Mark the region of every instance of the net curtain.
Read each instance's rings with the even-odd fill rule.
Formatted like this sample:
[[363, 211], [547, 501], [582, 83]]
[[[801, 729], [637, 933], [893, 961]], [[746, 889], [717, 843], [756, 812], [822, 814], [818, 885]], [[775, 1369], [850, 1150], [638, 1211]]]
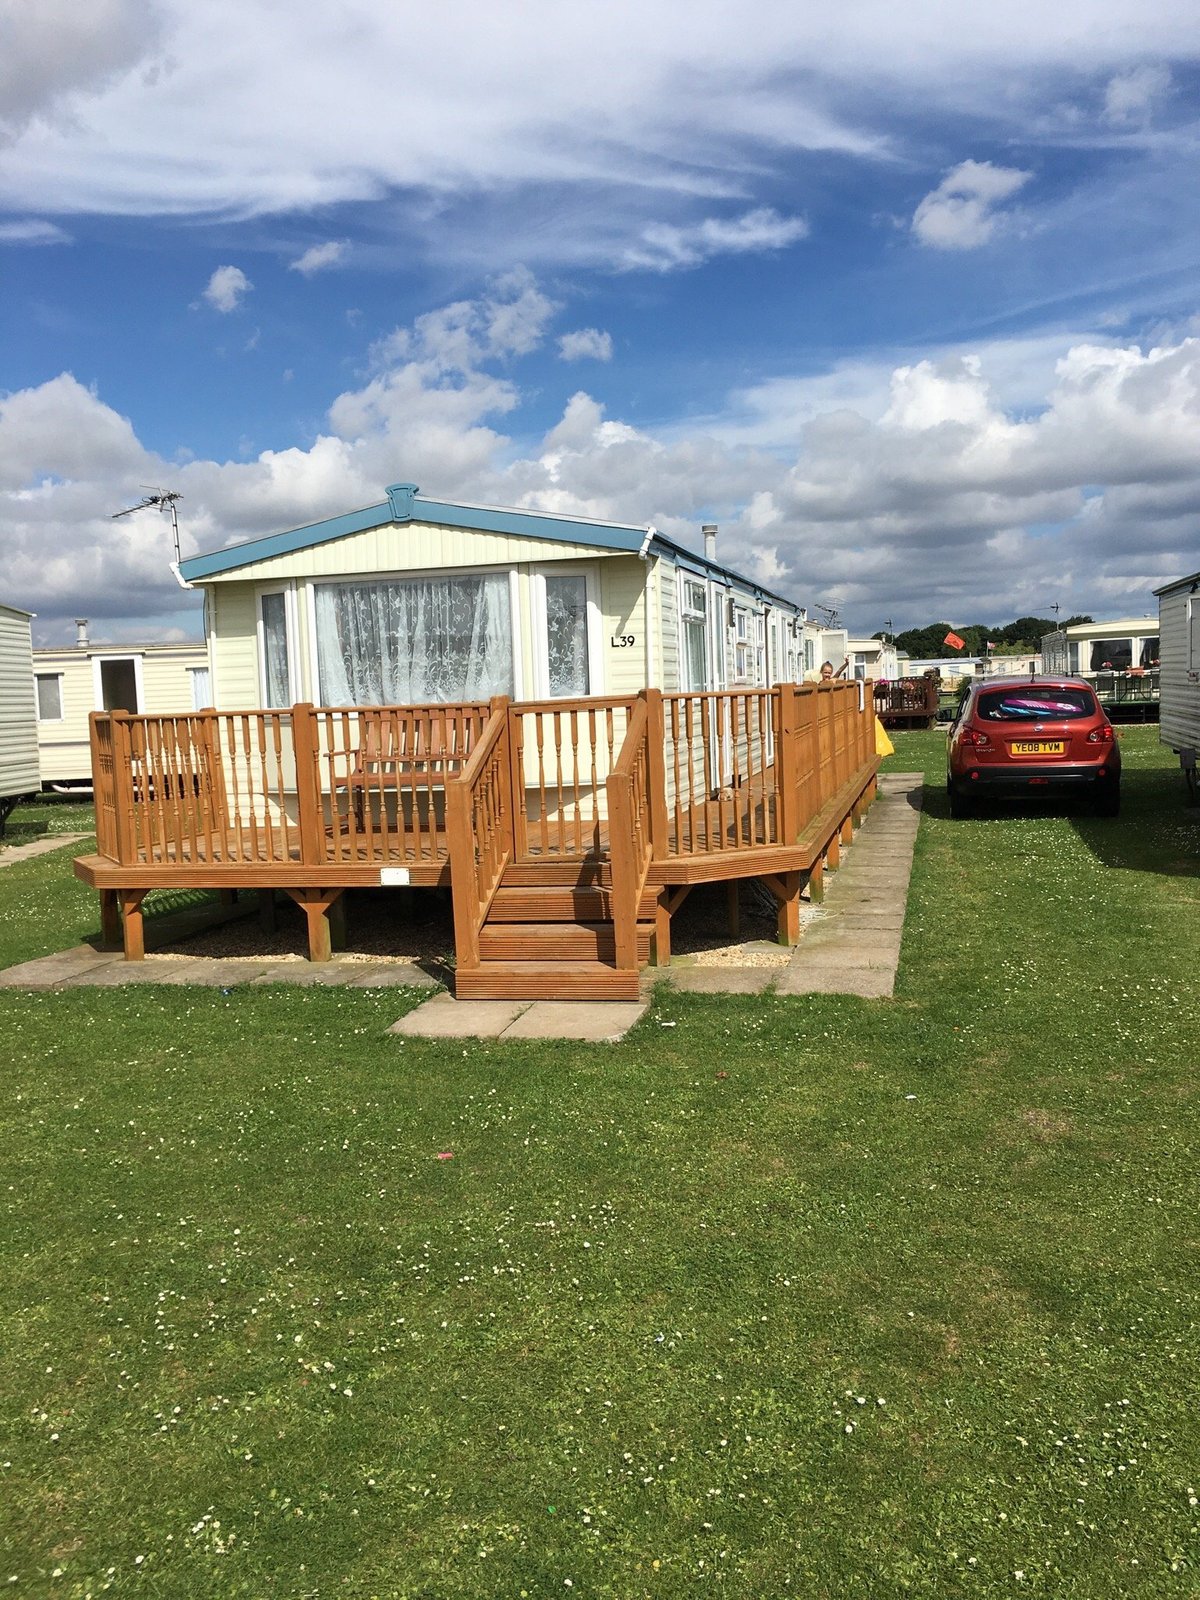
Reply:
[[472, 701], [513, 692], [512, 624], [508, 575], [498, 573], [447, 577], [439, 576], [384, 582], [320, 585], [316, 591], [317, 646], [321, 697], [327, 705], [415, 704]]

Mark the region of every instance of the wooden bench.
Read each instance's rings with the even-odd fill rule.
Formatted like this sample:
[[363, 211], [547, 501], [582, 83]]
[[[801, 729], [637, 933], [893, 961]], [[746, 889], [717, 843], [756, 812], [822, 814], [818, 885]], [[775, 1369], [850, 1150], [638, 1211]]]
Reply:
[[366, 794], [421, 788], [430, 791], [443, 789], [446, 775], [459, 772], [470, 752], [447, 741], [447, 733], [454, 733], [442, 721], [426, 717], [415, 720], [392, 718], [366, 720], [363, 741], [355, 752], [346, 777], [335, 780], [334, 791], [345, 791], [360, 829], [364, 826]]

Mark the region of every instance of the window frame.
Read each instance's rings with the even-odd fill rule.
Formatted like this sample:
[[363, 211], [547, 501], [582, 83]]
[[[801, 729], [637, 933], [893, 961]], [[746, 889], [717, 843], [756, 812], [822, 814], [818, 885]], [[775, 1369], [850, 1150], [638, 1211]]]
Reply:
[[[299, 654], [297, 649], [296, 602], [294, 586], [288, 583], [261, 585], [256, 591], [255, 604], [258, 682], [262, 708], [273, 710], [287, 710], [302, 699], [299, 666]], [[271, 706], [269, 695], [265, 621], [263, 611], [263, 599], [275, 595], [282, 595], [284, 602], [285, 645], [288, 686], [288, 698], [282, 706]]]
[[523, 621], [526, 609], [532, 609], [532, 594], [527, 607], [523, 606], [519, 570], [515, 564], [478, 564], [425, 568], [379, 570], [362, 572], [328, 573], [307, 580], [304, 585], [304, 612], [305, 634], [308, 650], [308, 667], [312, 680], [311, 698], [318, 696], [320, 689], [320, 661], [317, 628], [316, 591], [323, 586], [347, 584], [360, 585], [396, 583], [407, 581], [428, 581], [434, 578], [474, 577], [484, 573], [505, 575], [508, 581], [513, 679], [513, 699], [526, 698], [528, 674], [524, 650]]
[[[584, 580], [588, 682], [586, 698], [604, 694], [605, 673], [601, 626], [603, 620], [599, 597], [600, 582], [595, 562], [566, 561], [548, 563], [532, 568], [530, 575], [530, 618], [532, 634], [530, 648], [535, 698], [565, 700], [580, 696], [551, 694], [549, 677], [547, 577], [582, 576]], [[519, 615], [515, 605], [512, 612], [514, 627], [514, 674], [517, 696], [521, 694], [518, 664], [521, 657]]]
[[[44, 725], [50, 726], [60, 724], [65, 721], [65, 712], [63, 688], [63, 681], [66, 674], [62, 671], [52, 671], [42, 672], [34, 671], [34, 678], [36, 719], [39, 726]], [[43, 679], [57, 681], [58, 715], [54, 717], [42, 717], [41, 712], [40, 684]]]

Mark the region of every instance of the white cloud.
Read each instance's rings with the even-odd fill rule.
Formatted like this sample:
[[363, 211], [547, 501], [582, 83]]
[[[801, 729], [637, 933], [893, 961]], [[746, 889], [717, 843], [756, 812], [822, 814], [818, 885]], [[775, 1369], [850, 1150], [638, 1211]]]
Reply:
[[307, 277], [324, 270], [343, 264], [349, 252], [349, 243], [345, 240], [335, 240], [312, 246], [296, 259], [289, 263], [289, 270], [297, 271]]
[[1106, 85], [1104, 99], [1104, 113], [1107, 120], [1116, 125], [1142, 124], [1149, 120], [1158, 103], [1167, 95], [1172, 86], [1171, 73], [1162, 66], [1143, 64], [1113, 76]]
[[19, 245], [35, 247], [71, 244], [72, 240], [70, 235], [59, 226], [43, 219], [23, 219], [0, 223], [0, 244]]
[[227, 314], [237, 310], [244, 296], [254, 287], [241, 268], [230, 265], [223, 265], [214, 270], [202, 295], [203, 299], [220, 313]]
[[734, 218], [711, 218], [681, 226], [663, 223], [651, 224], [642, 229], [639, 239], [621, 253], [620, 264], [629, 269], [646, 268], [660, 272], [692, 268], [717, 255], [755, 253], [781, 249], [808, 235], [808, 223], [800, 217], [783, 217], [769, 207], [761, 207]]
[[101, 92], [136, 64], [149, 68], [158, 54], [162, 17], [155, 0], [90, 0], [83, 6], [76, 0], [37, 0], [36, 5], [9, 0], [3, 6], [3, 49], [0, 53], [0, 133], [15, 137], [37, 119], [43, 123], [61, 113], [69, 97]]
[[[1175, 0], [1020, 0], [975, 11], [964, 29], [957, 0], [867, 1], [842, 11], [753, 0], [736, 9], [720, 0], [617, 1], [602, 10], [530, 0], [496, 27], [494, 6], [479, 0], [412, 9], [359, 0], [350, 27], [310, 0], [281, 7], [273, 0], [41, 0], [36, 4], [7, 3], [0, 86], [11, 141], [0, 177], [0, 206], [20, 212], [234, 217], [311, 212], [327, 206], [376, 201], [406, 246], [460, 257], [479, 238], [479, 211], [499, 195], [508, 209], [543, 196], [543, 225], [528, 235], [492, 228], [505, 251], [490, 258], [610, 260], [652, 220], [683, 233], [634, 245], [656, 270], [672, 264], [676, 250], [712, 251], [690, 237], [699, 211], [725, 205], [755, 208], [814, 151], [875, 162], [894, 158], [904, 131], [896, 107], [917, 106], [923, 132], [967, 106], [995, 138], [1026, 135], [1037, 112], [1079, 97], [1080, 84], [1113, 81], [1113, 112], [1124, 117], [1141, 91], [1130, 61], [1192, 59], [1200, 52], [1200, 12]], [[410, 61], [421, 63], [398, 96], [373, 87]]]
[[921, 243], [940, 249], [963, 250], [977, 248], [992, 237], [998, 221], [997, 206], [1024, 186], [1033, 174], [1023, 170], [996, 166], [990, 162], [966, 160], [947, 173], [940, 184], [918, 204], [912, 220], [912, 230]]
[[592, 359], [607, 362], [612, 359], [613, 345], [611, 334], [594, 328], [584, 328], [561, 335], [558, 340], [559, 358], [565, 361]]
[[150, 515], [109, 521], [149, 481], [178, 489], [185, 554], [379, 501], [386, 483], [410, 476], [431, 494], [654, 523], [675, 538], [696, 542], [700, 518], [720, 522], [722, 557], [804, 601], [836, 593], [852, 626], [871, 630], [887, 615], [899, 625], [941, 614], [984, 620], [1041, 612], [1051, 600], [1100, 615], [1148, 606], [1150, 585], [1195, 568], [1195, 530], [1200, 521], [1200, 339], [1184, 338], [1150, 349], [1112, 342], [1031, 340], [919, 355], [873, 369], [863, 360], [844, 372], [752, 392], [757, 405], [786, 407], [789, 424], [746, 430], [747, 396], [732, 396], [728, 416], [669, 433], [635, 427], [580, 390], [542, 437], [525, 443], [504, 427], [524, 399], [511, 367], [515, 352], [544, 337], [549, 303], [528, 274], [501, 279], [479, 297], [438, 309], [391, 336], [368, 379], [332, 401], [325, 430], [307, 447], [266, 451], [248, 461], [166, 461], [142, 444], [132, 424], [68, 374], [0, 399], [0, 592], [69, 639], [73, 614], [173, 623], [179, 606], [162, 519]]

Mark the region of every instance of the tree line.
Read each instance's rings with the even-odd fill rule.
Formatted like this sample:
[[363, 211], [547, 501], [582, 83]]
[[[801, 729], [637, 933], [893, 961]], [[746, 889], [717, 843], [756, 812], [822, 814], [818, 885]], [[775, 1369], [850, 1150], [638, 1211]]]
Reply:
[[[943, 621], [903, 631], [893, 636], [896, 647], [916, 659], [961, 656], [986, 656], [989, 641], [994, 648], [992, 654], [1016, 655], [1037, 652], [1045, 634], [1079, 623], [1092, 622], [1092, 616], [1077, 615], [1061, 620], [1023, 616], [1006, 625], [965, 624], [956, 626]], [[961, 650], [952, 648], [943, 642], [951, 631], [966, 642]], [[881, 630], [874, 637], [884, 638]]]

